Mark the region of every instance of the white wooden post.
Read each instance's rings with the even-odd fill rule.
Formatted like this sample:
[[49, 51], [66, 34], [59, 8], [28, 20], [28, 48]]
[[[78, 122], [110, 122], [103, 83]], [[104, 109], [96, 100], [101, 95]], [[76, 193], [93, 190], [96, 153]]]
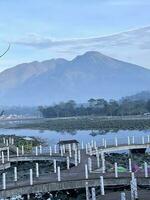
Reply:
[[4, 156], [4, 152], [3, 151], [1, 152], [2, 164], [4, 164], [5, 160]]
[[104, 147], [107, 148], [107, 143], [106, 138], [104, 142]]
[[51, 157], [52, 155], [52, 149], [50, 145], [49, 149], [49, 153]]
[[132, 165], [131, 158], [129, 158], [129, 172], [132, 172]]
[[150, 143], [150, 136], [148, 134], [147, 138], [147, 142]]
[[144, 146], [145, 143], [145, 139], [143, 135], [142, 137], [142, 143]]
[[64, 155], [66, 152], [65, 145], [62, 146], [63, 152]]
[[3, 173], [2, 176], [3, 189], [4, 191], [6, 188], [6, 173]]
[[61, 144], [60, 149], [61, 156], [63, 156], [63, 148]]
[[39, 178], [39, 163], [36, 163], [36, 178]]
[[144, 170], [145, 178], [149, 177], [148, 176], [148, 167], [147, 162], [144, 162]]
[[6, 139], [7, 138], [3, 137], [3, 143], [6, 144]]
[[71, 144], [68, 144], [69, 150], [69, 157], [72, 157], [72, 153]]
[[60, 172], [60, 166], [58, 166], [57, 168], [58, 178], [59, 183], [61, 181]]
[[11, 144], [14, 145], [14, 138], [11, 139]]
[[130, 145], [130, 137], [128, 135], [128, 145]]
[[54, 152], [56, 155], [57, 151], [57, 145], [54, 145]]
[[92, 140], [91, 142], [91, 146], [93, 149], [94, 145], [94, 140]]
[[88, 179], [88, 167], [86, 163], [85, 166], [85, 178]]
[[39, 148], [39, 153], [42, 154], [42, 145], [40, 145]]
[[133, 135], [132, 140], [132, 144], [135, 144], [135, 137]]
[[7, 138], [6, 141], [6, 146], [9, 146], [9, 143]]
[[86, 154], [88, 154], [88, 145], [86, 143]]
[[33, 185], [33, 171], [34, 170], [30, 169], [30, 185]]
[[88, 182], [85, 183], [86, 193], [86, 200], [89, 200], [89, 195]]
[[92, 172], [92, 161], [90, 157], [88, 159], [88, 168], [89, 172]]
[[89, 143], [89, 152], [91, 156], [92, 154], [92, 147]]
[[36, 145], [35, 149], [35, 153], [37, 157], [38, 155], [38, 147]]
[[118, 166], [116, 162], [115, 163], [115, 178], [118, 178]]
[[135, 178], [134, 172], [132, 172], [131, 175], [131, 180], [134, 180]]
[[70, 160], [68, 155], [67, 158], [67, 169], [70, 169]]
[[102, 173], [105, 173], [106, 168], [105, 165], [105, 157], [103, 151], [101, 154], [102, 166]]
[[81, 147], [82, 151], [84, 148], [84, 144], [82, 140]]
[[116, 136], [115, 138], [115, 145], [117, 148], [118, 144], [118, 140]]
[[7, 149], [7, 160], [9, 163], [10, 159], [10, 155], [9, 146]]
[[98, 150], [96, 154], [97, 162], [97, 168], [100, 168], [100, 162], [99, 153]]
[[11, 137], [9, 137], [9, 144], [11, 144]]
[[96, 195], [95, 188], [92, 188], [92, 200], [96, 200]]
[[17, 167], [14, 167], [14, 181], [17, 182]]
[[94, 142], [94, 149], [98, 148], [97, 147], [97, 144], [95, 140]]
[[121, 192], [121, 200], [126, 200], [126, 196], [124, 192]]
[[79, 148], [78, 151], [78, 163], [81, 163], [81, 152]]
[[103, 176], [100, 176], [100, 185], [101, 195], [105, 195], [104, 186], [104, 181]]
[[75, 158], [75, 166], [79, 165], [78, 164], [78, 160], [77, 149], [75, 149], [74, 160]]
[[102, 146], [106, 145], [105, 144], [105, 139], [103, 137], [102, 142]]
[[134, 178], [130, 181], [131, 191], [131, 200], [139, 199], [138, 198], [137, 186], [137, 182], [136, 178]]
[[24, 154], [24, 148], [23, 144], [21, 148], [22, 154], [23, 156]]
[[20, 148], [16, 147], [16, 152], [18, 158], [19, 155], [19, 149]]
[[54, 159], [53, 162], [54, 169], [54, 173], [58, 172], [57, 171], [57, 166], [56, 159]]

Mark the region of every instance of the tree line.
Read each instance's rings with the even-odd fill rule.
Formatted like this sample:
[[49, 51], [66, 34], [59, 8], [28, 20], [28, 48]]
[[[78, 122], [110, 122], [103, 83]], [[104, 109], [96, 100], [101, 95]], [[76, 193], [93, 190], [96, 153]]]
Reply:
[[94, 98], [90, 99], [85, 103], [83, 104], [78, 104], [73, 100], [72, 100], [65, 102], [61, 102], [61, 103], [50, 106], [39, 106], [38, 109], [42, 115], [42, 116], [46, 118], [61, 117], [85, 116], [91, 116], [89, 115], [98, 116], [118, 116], [137, 115], [142, 115], [150, 112], [150, 100], [146, 101], [140, 100], [133, 101], [128, 99], [124, 99], [120, 101], [112, 100], [106, 101], [108, 100], [102, 99], [92, 99]]

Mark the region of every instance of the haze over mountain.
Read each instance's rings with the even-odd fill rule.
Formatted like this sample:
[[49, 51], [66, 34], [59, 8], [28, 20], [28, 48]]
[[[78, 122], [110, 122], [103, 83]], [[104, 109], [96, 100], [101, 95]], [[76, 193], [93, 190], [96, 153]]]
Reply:
[[41, 62], [24, 63], [12, 68], [6, 70], [0, 73], [0, 93], [1, 105], [48, 105], [55, 102], [65, 101], [73, 99], [79, 102], [83, 102], [91, 98], [104, 98], [108, 99], [113, 98], [121, 98], [122, 96], [126, 96], [134, 94], [141, 91], [150, 89], [150, 70], [144, 68], [139, 66], [117, 60], [99, 53], [100, 52], [91, 51], [77, 57], [70, 61], [63, 59], [54, 59]]

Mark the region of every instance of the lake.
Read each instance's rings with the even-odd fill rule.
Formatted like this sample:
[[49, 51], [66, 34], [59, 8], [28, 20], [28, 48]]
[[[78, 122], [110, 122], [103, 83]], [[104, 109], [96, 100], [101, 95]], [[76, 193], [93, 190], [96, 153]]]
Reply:
[[49, 130], [43, 131], [34, 130], [24, 129], [0, 129], [0, 133], [6, 135], [10, 135], [14, 134], [17, 136], [32, 136], [40, 138], [46, 141], [47, 144], [52, 145], [56, 144], [59, 140], [63, 140], [74, 139], [78, 140], [79, 142], [84, 141], [82, 142], [87, 143], [91, 141], [92, 139], [96, 141], [100, 144], [101, 143], [103, 138], [106, 139], [107, 139], [107, 143], [113, 143], [115, 137], [119, 138], [118, 139], [118, 142], [121, 143], [127, 142], [127, 138], [128, 136], [131, 137], [135, 136], [135, 143], [141, 140], [142, 136], [146, 137], [145, 138], [145, 141], [147, 141], [147, 136], [150, 135], [150, 131], [148, 130], [144, 131], [132, 130], [121, 130], [117, 132], [110, 132], [104, 133], [96, 131], [92, 132], [91, 130], [79, 130], [71, 133], [65, 132], [47, 131]]

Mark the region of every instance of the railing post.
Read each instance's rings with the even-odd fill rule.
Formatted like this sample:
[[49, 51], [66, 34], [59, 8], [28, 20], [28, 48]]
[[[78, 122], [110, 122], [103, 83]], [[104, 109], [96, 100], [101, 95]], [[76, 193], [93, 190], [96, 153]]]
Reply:
[[82, 151], [84, 148], [84, 144], [82, 140], [81, 147]]
[[39, 163], [36, 163], [36, 178], [39, 178]]
[[128, 135], [128, 145], [130, 145], [130, 137]]
[[6, 173], [2, 173], [2, 177], [3, 189], [4, 191], [6, 188]]
[[14, 167], [14, 181], [17, 182], [17, 167]]
[[81, 152], [79, 148], [78, 151], [78, 163], [81, 163]]
[[70, 167], [70, 160], [68, 155], [67, 157], [67, 168], [69, 171]]
[[118, 166], [116, 162], [115, 163], [115, 178], [118, 178]]
[[132, 140], [132, 144], [135, 144], [135, 137], [133, 135]]
[[106, 138], [104, 142], [104, 147], [107, 148], [107, 143]]
[[56, 159], [54, 159], [53, 162], [54, 169], [54, 173], [58, 172], [57, 171], [57, 166]]
[[144, 170], [145, 178], [149, 177], [148, 176], [148, 167], [147, 162], [144, 162]]
[[42, 154], [42, 144], [41, 146], [40, 144], [39, 149], [40, 154]]
[[86, 143], [86, 154], [88, 154], [88, 145]]
[[90, 173], [92, 170], [92, 162], [91, 158], [88, 158], [88, 167]]
[[36, 145], [35, 149], [35, 153], [37, 157], [38, 155], [38, 147]]
[[58, 166], [57, 168], [58, 178], [59, 183], [61, 181], [60, 172], [60, 166]]
[[56, 155], [57, 151], [57, 145], [54, 145], [54, 152]]
[[129, 172], [132, 172], [132, 165], [131, 158], [129, 158]]
[[148, 134], [147, 138], [147, 142], [150, 143], [150, 136]]
[[100, 183], [101, 195], [105, 195], [104, 186], [104, 181], [103, 176], [100, 176]]
[[115, 145], [117, 148], [118, 144], [118, 140], [116, 136], [115, 138]]
[[96, 195], [95, 188], [92, 188], [92, 200], [96, 200]]
[[100, 161], [98, 149], [96, 153], [97, 163], [97, 168], [100, 168]]
[[102, 173], [105, 173], [106, 168], [105, 163], [105, 157], [103, 151], [101, 154], [102, 166]]
[[145, 139], [143, 135], [142, 137], [142, 143], [144, 146], [145, 143]]
[[33, 185], [33, 171], [34, 170], [30, 169], [30, 185]]
[[88, 179], [88, 167], [86, 163], [85, 166], [85, 179]]
[[16, 152], [18, 158], [19, 155], [19, 149], [20, 148], [16, 147]]
[[89, 193], [88, 182], [85, 183], [86, 193], [86, 200], [89, 200]]
[[71, 144], [68, 144], [69, 150], [69, 157], [72, 157], [72, 153]]
[[23, 144], [21, 148], [22, 152], [22, 155], [24, 155], [24, 148]]
[[126, 200], [126, 196], [124, 192], [121, 192], [121, 200]]
[[50, 145], [49, 149], [49, 153], [51, 157], [52, 155], [52, 149]]
[[5, 160], [4, 156], [4, 152], [3, 151], [1, 152], [2, 164], [4, 164]]
[[7, 149], [7, 160], [9, 163], [10, 159], [10, 155], [9, 146]]

